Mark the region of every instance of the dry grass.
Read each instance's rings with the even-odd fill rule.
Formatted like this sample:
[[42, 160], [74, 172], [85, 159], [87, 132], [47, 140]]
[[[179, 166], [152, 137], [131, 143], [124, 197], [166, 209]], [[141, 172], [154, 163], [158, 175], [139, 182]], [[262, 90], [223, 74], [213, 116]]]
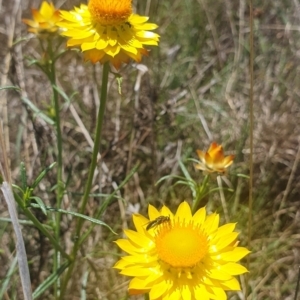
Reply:
[[[102, 219], [121, 235], [121, 229], [132, 224], [125, 210], [129, 204], [141, 203], [141, 213], [145, 213], [148, 201], [158, 206], [165, 202], [174, 209], [179, 202], [190, 197], [189, 191], [181, 187], [172, 187], [173, 181], [165, 181], [155, 187], [155, 182], [164, 175], [181, 173], [177, 160], [195, 156], [195, 149], [206, 149], [212, 140], [222, 143], [229, 152], [235, 153], [236, 157], [229, 178], [236, 192], [225, 194], [231, 222], [238, 222], [242, 244], [246, 244], [248, 189], [247, 180], [235, 175], [248, 172], [249, 146], [249, 74], [248, 70], [249, 58], [249, 13], [246, 1], [215, 1], [212, 7], [208, 0], [190, 1], [136, 1], [139, 14], [149, 13], [152, 21], [159, 24], [160, 44], [143, 63], [146, 71], [133, 64], [125, 67], [119, 72], [123, 75], [122, 95], [118, 94], [116, 80], [111, 75], [101, 150], [103, 159], [94, 182], [94, 191], [109, 194], [120, 184], [136, 163], [141, 163], [138, 171], [120, 193], [125, 202], [114, 201], [108, 208]], [[248, 300], [284, 299], [292, 300], [295, 290], [300, 256], [300, 201], [299, 135], [300, 131], [300, 56], [300, 4], [297, 0], [285, 1], [266, 1], [255, 6], [254, 119], [254, 202]], [[41, 170], [56, 160], [56, 143], [55, 128], [44, 121], [22, 102], [21, 97], [27, 97], [41, 110], [47, 112], [51, 97], [51, 88], [44, 75], [35, 66], [28, 66], [27, 57], [39, 57], [36, 41], [27, 35], [25, 25], [21, 24], [21, 17], [30, 17], [30, 7], [39, 7], [41, 1], [0, 1], [0, 52], [1, 86], [12, 85], [22, 88], [22, 92], [8, 91], [0, 93], [0, 117], [4, 124], [10, 154], [12, 178], [15, 183], [19, 182], [19, 163], [25, 161], [29, 183], [33, 181]], [[61, 97], [61, 110], [63, 137], [64, 178], [68, 183], [63, 205], [65, 209], [76, 211], [87, 175], [97, 108], [99, 104], [97, 85], [101, 80], [101, 67], [83, 63], [80, 54], [72, 52], [64, 55], [57, 65], [59, 87], [72, 99], [70, 104]], [[69, 287], [68, 299], [126, 299], [127, 279], [121, 278], [111, 267], [118, 256], [118, 251], [112, 242], [116, 238], [105, 229], [97, 226], [85, 243]], [[50, 275], [52, 266], [52, 251], [49, 243], [33, 226], [23, 226], [24, 234], [34, 289]], [[0, 277], [3, 283], [14, 256], [15, 247], [10, 223], [0, 221], [0, 260], [1, 264]], [[50, 206], [55, 205], [55, 194], [50, 190], [56, 183], [55, 169], [41, 183], [35, 193]], [[73, 245], [74, 219], [64, 215], [61, 223], [62, 243], [68, 253]], [[4, 299], [22, 299], [19, 289], [18, 273], [15, 269]], [[95, 197], [90, 199], [86, 213], [91, 216], [104, 198]], [[218, 195], [214, 195], [210, 209], [222, 212]], [[77, 5], [80, 1], [55, 1], [66, 9]], [[199, 177], [191, 163], [185, 163], [194, 178]], [[45, 216], [36, 209], [35, 214], [41, 222], [46, 222]], [[1, 217], [8, 217], [7, 210], [4, 206], [0, 211]], [[48, 291], [40, 299], [53, 299]], [[233, 295], [229, 299], [244, 299], [241, 295]], [[13, 46], [12, 42], [21, 38], [27, 38]]]

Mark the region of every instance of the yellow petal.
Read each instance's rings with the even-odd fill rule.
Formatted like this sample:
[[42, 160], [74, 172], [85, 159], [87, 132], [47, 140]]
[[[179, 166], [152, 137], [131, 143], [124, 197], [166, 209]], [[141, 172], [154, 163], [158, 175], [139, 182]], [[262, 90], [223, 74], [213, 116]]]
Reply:
[[151, 300], [152, 299], [157, 299], [163, 295], [166, 291], [168, 286], [166, 282], [164, 281], [161, 282], [153, 286], [149, 294]]
[[231, 233], [226, 235], [225, 235], [219, 239], [220, 240], [216, 242], [215, 247], [219, 250], [221, 250], [232, 243], [232, 242], [236, 240], [239, 234], [240, 233], [234, 232]]
[[145, 253], [146, 250], [144, 248], [140, 248], [133, 244], [133, 243], [126, 239], [120, 239], [114, 242], [124, 251], [128, 253], [133, 255], [137, 253]]
[[221, 237], [225, 235], [233, 232], [236, 226], [236, 223], [229, 223], [219, 227], [216, 234], [219, 236], [217, 237]]
[[226, 280], [228, 280], [232, 278], [232, 276], [227, 273], [220, 270], [214, 269], [213, 269], [208, 276], [209, 278], [216, 279], [221, 281]]
[[187, 300], [192, 300], [192, 295], [190, 289], [188, 285], [184, 285], [181, 292], [182, 298], [182, 299]]
[[203, 207], [196, 211], [196, 212], [193, 217], [194, 222], [196, 222], [198, 224], [203, 224], [205, 220], [206, 216], [206, 211], [205, 207]]
[[85, 42], [81, 44], [81, 50], [84, 51], [90, 50], [95, 48], [96, 44], [96, 42]]
[[169, 208], [164, 205], [161, 209], [160, 213], [161, 213], [162, 216], [169, 216], [170, 218], [173, 217], [173, 214]]
[[227, 300], [227, 296], [223, 289], [215, 287], [211, 287], [211, 288], [213, 292], [216, 297], [215, 299], [220, 300]]
[[226, 289], [227, 290], [237, 291], [241, 290], [240, 285], [237, 279], [233, 277], [229, 280], [225, 281], [222, 282], [222, 287], [223, 285]]
[[219, 215], [215, 213], [212, 214], [208, 216], [207, 217], [203, 225], [203, 227], [207, 233], [208, 234], [210, 234], [217, 230], [219, 222]]
[[150, 204], [149, 203], [148, 210], [148, 214], [149, 218], [151, 221], [157, 218], [161, 215], [157, 209], [153, 206]]
[[145, 280], [140, 279], [135, 277], [135, 278], [132, 279], [129, 284], [129, 290], [143, 290], [148, 291], [145, 284]]
[[42, 14], [45, 18], [50, 19], [52, 16], [55, 10], [55, 9], [52, 3], [48, 3], [47, 1], [43, 1], [40, 9], [41, 16]]
[[228, 263], [226, 264], [221, 266], [222, 271], [226, 272], [231, 275], [238, 275], [243, 274], [249, 271], [243, 266], [239, 264], [235, 263]]
[[248, 254], [251, 252], [247, 249], [243, 247], [236, 247], [231, 251], [225, 252], [220, 254], [222, 260], [227, 261], [236, 262], [240, 260]]
[[145, 226], [149, 223], [149, 219], [148, 219], [145, 217], [139, 214], [134, 214], [132, 215], [134, 224], [136, 229], [139, 233], [144, 233]]
[[122, 269], [120, 272], [120, 274], [128, 276], [136, 276], [140, 277], [147, 276], [150, 274], [151, 274], [151, 270], [148, 268], [143, 267], [139, 266], [134, 266], [130, 267], [125, 268], [127, 269]]
[[153, 245], [154, 244], [152, 240], [151, 240], [145, 235], [132, 230], [124, 230], [125, 235], [132, 241], [139, 246], [145, 248], [151, 248]]
[[129, 22], [133, 24], [141, 24], [146, 22], [147, 20], [148, 22], [149, 17], [137, 15], [138, 14], [132, 14], [129, 18]]
[[175, 219], [179, 218], [180, 219], [187, 221], [191, 219], [192, 219], [192, 215], [190, 206], [189, 205], [186, 201], [183, 201], [179, 206], [175, 215]]
[[201, 283], [199, 286], [198, 286], [194, 289], [195, 295], [195, 299], [204, 300], [210, 300], [209, 295], [209, 294], [206, 289]]

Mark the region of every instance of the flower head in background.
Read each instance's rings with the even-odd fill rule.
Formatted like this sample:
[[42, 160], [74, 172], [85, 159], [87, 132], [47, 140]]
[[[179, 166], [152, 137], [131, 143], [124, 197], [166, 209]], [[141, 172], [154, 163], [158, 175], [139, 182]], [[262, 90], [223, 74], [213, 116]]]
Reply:
[[59, 29], [57, 25], [56, 25], [61, 19], [60, 15], [59, 10], [56, 10], [56, 9], [52, 3], [48, 3], [47, 1], [43, 1], [40, 10], [34, 9], [32, 9], [32, 12], [33, 20], [27, 19], [23, 19], [23, 22], [29, 26], [29, 27], [28, 31], [37, 34], [49, 34], [56, 33]]
[[63, 30], [62, 35], [69, 37], [67, 44], [68, 47], [80, 47], [83, 53], [85, 60], [89, 60], [94, 63], [98, 62], [103, 63], [110, 61], [117, 70], [123, 63], [128, 63], [130, 59], [140, 62], [143, 55], [147, 55], [148, 51], [143, 47], [146, 45], [158, 45], [159, 35], [150, 31], [157, 28], [157, 24], [147, 23], [148, 17], [144, 16], [140, 16], [132, 13], [132, 0], [90, 0], [88, 5], [81, 4], [79, 8], [75, 7], [73, 11], [60, 11], [63, 21], [59, 23]]
[[198, 164], [195, 165], [195, 168], [210, 173], [218, 172], [219, 173], [224, 173], [229, 166], [233, 163], [234, 155], [230, 155], [225, 157], [222, 145], [218, 145], [217, 143], [213, 142], [210, 146], [207, 152], [202, 151], [197, 149], [197, 153], [200, 160]]
[[240, 286], [234, 275], [244, 274], [248, 270], [237, 262], [250, 252], [245, 248], [238, 247], [237, 234], [234, 230], [236, 224], [230, 223], [219, 227], [219, 214], [212, 214], [207, 217], [205, 208], [201, 208], [193, 216], [188, 202], [182, 202], [174, 215], [165, 205], [160, 211], [150, 205], [148, 209], [149, 219], [139, 214], [132, 215], [136, 230], [124, 230], [127, 239], [120, 239], [116, 241], [117, 245], [129, 255], [123, 257], [115, 264], [114, 268], [119, 269], [121, 274], [133, 277], [129, 285], [129, 291], [130, 295], [148, 293], [151, 300], [165, 300], [170, 299], [187, 300], [196, 299], [207, 300], [212, 299], [223, 300], [227, 299], [225, 290], [240, 290]]

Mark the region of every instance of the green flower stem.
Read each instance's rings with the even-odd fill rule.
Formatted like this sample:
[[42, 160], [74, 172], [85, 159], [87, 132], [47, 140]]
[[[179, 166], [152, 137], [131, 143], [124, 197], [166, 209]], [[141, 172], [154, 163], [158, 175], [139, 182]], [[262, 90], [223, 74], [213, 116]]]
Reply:
[[[56, 205], [57, 208], [61, 208], [61, 205], [64, 192], [64, 187], [62, 177], [63, 164], [62, 155], [62, 138], [60, 117], [59, 96], [56, 88], [56, 81], [55, 58], [55, 51], [53, 51], [53, 47], [51, 38], [49, 37], [47, 47], [47, 54], [49, 55], [48, 68], [44, 70], [47, 74], [52, 86], [53, 96], [53, 101], [55, 113], [55, 120], [57, 139], [57, 168]], [[54, 229], [56, 240], [59, 241], [60, 239], [60, 233], [61, 213], [57, 212], [55, 216], [55, 225]], [[60, 266], [60, 256], [59, 252], [55, 249], [53, 265], [54, 272], [56, 272]], [[55, 285], [55, 293], [57, 296], [58, 292], [57, 285]]]
[[207, 189], [208, 185], [209, 175], [206, 175], [202, 183], [198, 188], [197, 192], [196, 199], [193, 200], [192, 207], [192, 213], [194, 214], [197, 210], [199, 207], [200, 202], [206, 194]]
[[[93, 181], [94, 173], [97, 163], [97, 158], [99, 151], [101, 139], [101, 135], [105, 109], [106, 105], [107, 95], [108, 77], [109, 73], [109, 64], [107, 61], [103, 66], [102, 82], [100, 104], [98, 114], [94, 144], [91, 163], [90, 165], [88, 177], [79, 213], [83, 214], [85, 211]], [[80, 241], [79, 237], [83, 223], [83, 219], [79, 218], [77, 223], [75, 236], [76, 238], [73, 249], [71, 255], [72, 262], [65, 276], [64, 280], [62, 284], [61, 289], [60, 299], [64, 299], [64, 296], [68, 282], [73, 272], [74, 266], [78, 251], [80, 247]]]
[[[61, 209], [62, 197], [63, 199], [64, 188], [62, 178], [63, 161], [62, 158], [62, 138], [60, 117], [59, 96], [57, 90], [55, 89], [56, 85], [55, 59], [55, 53], [53, 52], [51, 40], [49, 38], [48, 45], [48, 53], [50, 58], [49, 61], [49, 72], [48, 76], [52, 86], [53, 96], [55, 115], [55, 121], [57, 137], [57, 180], [56, 193], [57, 197], [56, 202], [56, 207]], [[60, 233], [61, 213], [57, 212], [55, 215], [55, 236], [57, 241], [61, 240], [60, 239]], [[60, 257], [59, 252], [55, 249], [53, 267], [55, 273], [60, 266]], [[58, 295], [57, 285], [55, 285], [55, 294]]]

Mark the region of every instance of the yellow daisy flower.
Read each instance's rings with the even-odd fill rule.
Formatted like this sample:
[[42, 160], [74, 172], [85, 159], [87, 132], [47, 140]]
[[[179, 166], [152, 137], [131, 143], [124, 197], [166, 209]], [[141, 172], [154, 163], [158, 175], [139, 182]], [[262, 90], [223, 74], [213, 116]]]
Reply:
[[53, 33], [57, 32], [58, 28], [59, 27], [55, 24], [61, 20], [59, 10], [56, 10], [56, 9], [52, 3], [48, 3], [47, 1], [43, 1], [40, 10], [34, 9], [32, 9], [32, 13], [33, 19], [34, 20], [26, 19], [21, 20], [30, 27], [27, 31], [37, 34]]
[[228, 299], [225, 290], [237, 291], [241, 288], [234, 276], [244, 273], [248, 270], [237, 262], [250, 252], [245, 248], [238, 246], [237, 238], [238, 233], [234, 231], [236, 224], [230, 223], [219, 227], [219, 215], [215, 213], [207, 216], [205, 208], [201, 208], [193, 216], [188, 202], [182, 202], [174, 215], [165, 205], [160, 211], [150, 205], [148, 209], [149, 219], [139, 214], [132, 215], [136, 231], [130, 230], [124, 231], [128, 239], [120, 239], [116, 241], [117, 245], [130, 255], [121, 258], [113, 267], [120, 270], [120, 274], [133, 277], [129, 285], [129, 294], [136, 294], [149, 293], [150, 300], [165, 300], [169, 299], [184, 300], [200, 299], [205, 300], [213, 299], [220, 300]]
[[130, 58], [140, 63], [142, 55], [147, 55], [148, 51], [143, 47], [146, 45], [158, 45], [159, 35], [150, 31], [157, 28], [157, 24], [146, 23], [149, 18], [132, 13], [132, 0], [90, 0], [88, 5], [81, 4], [79, 8], [75, 7], [73, 11], [60, 11], [63, 21], [59, 23], [63, 30], [62, 35], [70, 38], [67, 43], [67, 47], [80, 47], [83, 53], [85, 60], [89, 60], [94, 63], [98, 62], [103, 63], [110, 61], [117, 70], [122, 63], [128, 63]]
[[224, 173], [229, 166], [233, 163], [234, 155], [231, 155], [224, 157], [224, 154], [222, 145], [218, 145], [217, 143], [213, 142], [210, 146], [207, 152], [201, 151], [202, 150], [197, 150], [198, 158], [199, 156], [200, 162], [194, 166], [196, 167], [194, 168], [201, 170], [211, 173], [217, 172], [220, 173]]

